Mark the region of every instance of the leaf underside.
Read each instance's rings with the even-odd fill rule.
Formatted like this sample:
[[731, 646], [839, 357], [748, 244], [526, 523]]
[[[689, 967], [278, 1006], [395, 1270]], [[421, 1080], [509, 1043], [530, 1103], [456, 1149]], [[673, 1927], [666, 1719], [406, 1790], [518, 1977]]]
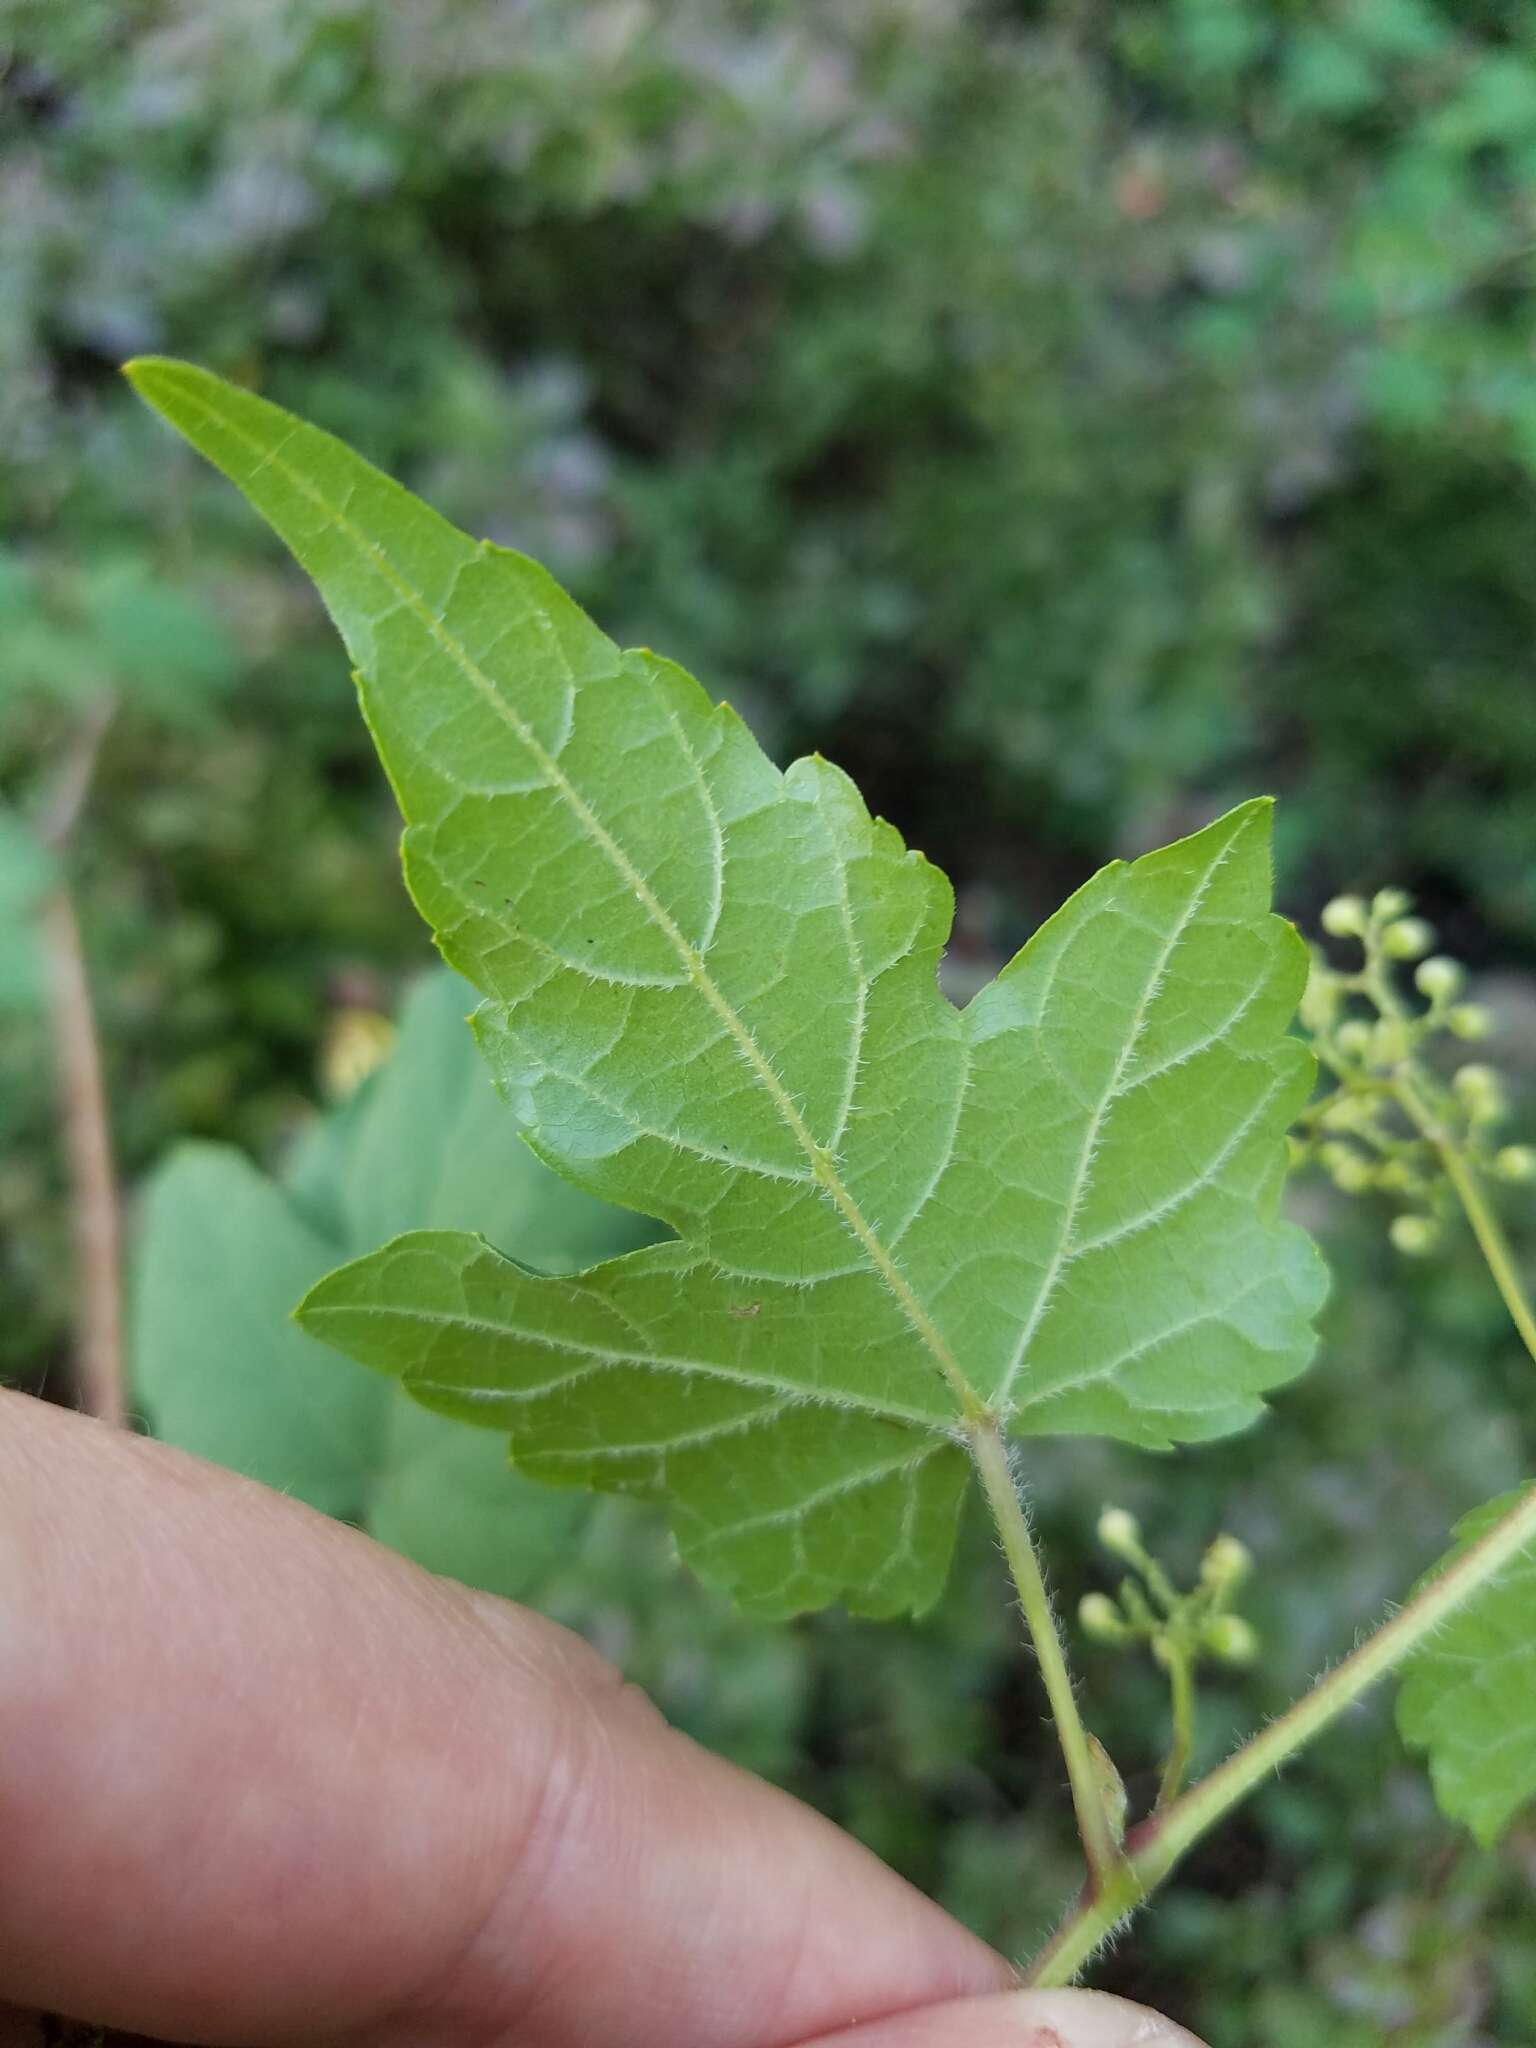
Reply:
[[[1407, 1665], [1398, 1699], [1398, 1724], [1405, 1743], [1427, 1753], [1438, 1804], [1449, 1817], [1463, 1822], [1483, 1846], [1492, 1844], [1518, 1814], [1536, 1800], [1536, 1552], [1519, 1555], [1453, 1615]], [[1431, 1579], [1462, 1555], [1517, 1503], [1514, 1492], [1484, 1505], [1456, 1525], [1454, 1546], [1431, 1574]]]
[[685, 1557], [755, 1610], [780, 1614], [841, 1599], [869, 1614], [924, 1607], [941, 1588], [968, 1469], [958, 1430], [966, 1406], [987, 1403], [1015, 1434], [1100, 1432], [1153, 1448], [1240, 1428], [1309, 1358], [1323, 1272], [1306, 1236], [1277, 1218], [1285, 1129], [1312, 1083], [1309, 1055], [1285, 1034], [1307, 969], [1301, 942], [1270, 910], [1269, 805], [1247, 803], [1191, 838], [1092, 879], [961, 1013], [935, 979], [953, 913], [950, 886], [819, 757], [776, 771], [735, 714], [658, 656], [618, 650], [534, 562], [462, 534], [332, 438], [200, 370], [151, 360], [129, 368], [138, 390], [242, 489], [315, 579], [355, 662], [364, 709], [405, 816], [406, 879], [446, 958], [484, 993], [475, 1029], [498, 1082], [540, 1155], [583, 1189], [666, 1222], [678, 1238], [558, 1281], [534, 1275], [463, 1233], [413, 1233], [329, 1277], [304, 1302], [304, 1327], [403, 1382], [426, 1405], [510, 1432], [517, 1465], [536, 1476], [664, 1500]]

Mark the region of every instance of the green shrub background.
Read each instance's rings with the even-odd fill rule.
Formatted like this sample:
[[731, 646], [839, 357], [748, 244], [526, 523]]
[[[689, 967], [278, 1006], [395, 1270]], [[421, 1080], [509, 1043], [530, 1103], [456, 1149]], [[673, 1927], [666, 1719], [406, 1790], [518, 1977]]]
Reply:
[[[0, 827], [32, 811], [93, 691], [119, 700], [73, 865], [108, 1047], [118, 1149], [131, 1190], [177, 1139], [217, 1140], [274, 1169], [310, 1127], [326, 1020], [350, 1005], [389, 1009], [428, 951], [397, 878], [390, 807], [319, 607], [235, 498], [133, 404], [114, 367], [145, 349], [191, 355], [332, 426], [465, 524], [540, 555], [621, 640], [657, 645], [738, 704], [780, 756], [820, 746], [959, 884], [956, 989], [1008, 952], [1098, 862], [1154, 844], [1259, 787], [1281, 795], [1281, 905], [1302, 918], [1341, 885], [1408, 884], [1508, 1020], [1494, 1055], [1517, 1068], [1536, 1013], [1536, 4], [1479, 0], [991, 0], [411, 0], [9, 0], [0, 37]], [[1435, 1553], [1454, 1514], [1530, 1468], [1532, 1389], [1470, 1259], [1406, 1271], [1367, 1216], [1302, 1191], [1339, 1275], [1322, 1363], [1261, 1431], [1222, 1449], [1155, 1461], [1085, 1446], [1046, 1447], [1034, 1477], [1063, 1592], [1102, 1582], [1086, 1538], [1103, 1497], [1123, 1499], [1182, 1563], [1221, 1525], [1259, 1552], [1263, 1670], [1217, 1689], [1207, 1742], [1268, 1711]], [[919, 1628], [874, 1630], [826, 1616], [769, 1637], [733, 1620], [603, 1509], [544, 1596], [628, 1660], [688, 1725], [815, 1799], [1003, 1944], [1025, 1943], [1068, 1888], [1067, 1827], [1039, 1702], [979, 1528], [949, 1601]], [[1377, 1707], [1334, 1735], [1198, 1856], [1103, 1974], [1235, 2048], [1457, 2048], [1536, 2035], [1535, 1832], [1481, 1856], [1442, 1823]], [[0, 1373], [35, 1386], [64, 1371], [71, 1283], [49, 1069], [10, 831], [0, 831]], [[1154, 1676], [1086, 1657], [1099, 1724], [1123, 1760], [1153, 1763], [1162, 1725]]]

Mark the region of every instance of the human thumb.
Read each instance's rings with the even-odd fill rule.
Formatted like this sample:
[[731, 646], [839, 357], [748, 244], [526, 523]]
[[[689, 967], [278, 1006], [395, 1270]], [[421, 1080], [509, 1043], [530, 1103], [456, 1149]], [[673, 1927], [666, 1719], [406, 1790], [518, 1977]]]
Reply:
[[870, 2048], [1202, 2048], [1195, 2036], [1144, 2008], [1094, 1992], [1065, 1990], [1000, 1994], [947, 2002], [805, 2043], [806, 2048]]

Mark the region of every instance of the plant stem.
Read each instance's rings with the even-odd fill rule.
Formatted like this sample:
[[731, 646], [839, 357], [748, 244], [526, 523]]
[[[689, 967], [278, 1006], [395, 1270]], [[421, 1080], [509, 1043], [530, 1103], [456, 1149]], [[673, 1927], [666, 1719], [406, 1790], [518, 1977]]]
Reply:
[[1002, 1433], [995, 1419], [989, 1415], [969, 1424], [967, 1437], [1040, 1666], [1068, 1776], [1089, 1875], [1089, 1893], [1096, 1899], [1106, 1894], [1123, 1862], [1104, 1802], [1099, 1768], [1095, 1763], [1090, 1738], [1081, 1717], [1056, 1620]]
[[72, 1192], [72, 1216], [78, 1296], [75, 1339], [76, 1397], [84, 1411], [117, 1426], [126, 1420], [126, 1408], [121, 1289], [119, 1207], [102, 1062], [78, 921], [70, 891], [61, 884], [50, 893], [41, 908], [40, 921], [51, 986], [61, 1117]]
[[1072, 1912], [1025, 1979], [1043, 1988], [1068, 1985], [1118, 1923], [1166, 1877], [1189, 1848], [1265, 1778], [1321, 1732], [1536, 1540], [1536, 1488], [1530, 1489], [1483, 1538], [1437, 1576], [1380, 1629], [1281, 1716], [1160, 1815], [1133, 1832], [1127, 1843], [1128, 1857], [1110, 1886]]
[[1170, 1745], [1153, 1811], [1158, 1815], [1171, 1806], [1181, 1790], [1193, 1748], [1195, 1720], [1195, 1692], [1190, 1658], [1183, 1645], [1166, 1638], [1172, 1713], [1172, 1731]]
[[[126, 1420], [120, 1212], [103, 1064], [78, 917], [67, 880], [60, 879], [40, 907], [40, 926], [49, 978], [64, 1145], [71, 1185], [77, 1292], [75, 1344], [76, 1397], [85, 1411], [118, 1426]], [[115, 697], [103, 691], [91, 704], [62, 763], [50, 801], [39, 821], [39, 837], [62, 860], [85, 806], [100, 748], [115, 713]]]
[[1464, 1210], [1504, 1304], [1528, 1352], [1536, 1361], [1536, 1313], [1521, 1281], [1508, 1242], [1481, 1185], [1475, 1167], [1454, 1137], [1445, 1129], [1430, 1103], [1425, 1101], [1411, 1070], [1400, 1075], [1394, 1091], [1407, 1114], [1434, 1149]]
[[1508, 1243], [1472, 1167], [1458, 1147], [1447, 1143], [1437, 1147], [1448, 1177], [1463, 1206], [1503, 1301], [1528, 1352], [1536, 1360], [1536, 1316], [1518, 1275]]

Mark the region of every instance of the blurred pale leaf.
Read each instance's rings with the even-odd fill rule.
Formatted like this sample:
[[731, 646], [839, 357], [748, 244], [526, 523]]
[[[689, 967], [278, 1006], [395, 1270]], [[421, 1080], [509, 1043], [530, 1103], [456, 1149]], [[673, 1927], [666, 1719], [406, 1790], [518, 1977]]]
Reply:
[[291, 1301], [334, 1261], [336, 1245], [305, 1224], [276, 1185], [231, 1147], [187, 1143], [176, 1150], [149, 1185], [141, 1223], [133, 1329], [137, 1389], [157, 1434], [170, 1442], [285, 1491], [335, 1516], [358, 1516], [381, 1448], [385, 1410], [375, 1378], [358, 1369], [334, 1376], [322, 1370], [312, 1341], [289, 1320]]
[[55, 863], [45, 847], [18, 817], [0, 806], [0, 1016], [34, 1009], [43, 996], [42, 958], [35, 931], [35, 913], [54, 876]]
[[290, 1318], [294, 1301], [396, 1212], [453, 1223], [471, 1211], [517, 1252], [559, 1269], [633, 1244], [640, 1226], [561, 1182], [518, 1139], [515, 1123], [494, 1096], [463, 1019], [468, 992], [454, 976], [439, 972], [421, 983], [404, 1006], [397, 1052], [355, 1100], [318, 1121], [297, 1152], [285, 1186], [270, 1180], [233, 1148], [201, 1144], [180, 1146], [154, 1178], [145, 1197], [138, 1248], [133, 1333], [137, 1388], [159, 1436], [360, 1524], [431, 1568], [508, 1595], [529, 1593], [568, 1544], [585, 1511], [581, 1500], [532, 1487], [509, 1470], [502, 1445], [425, 1411], [360, 1366], [326, 1357]]
[[225, 628], [201, 599], [165, 578], [152, 563], [122, 552], [56, 573], [46, 581], [13, 553], [0, 552], [0, 636], [5, 652], [7, 690], [75, 703], [108, 689], [131, 705], [169, 724], [196, 724], [233, 684], [239, 672], [235, 647]]

